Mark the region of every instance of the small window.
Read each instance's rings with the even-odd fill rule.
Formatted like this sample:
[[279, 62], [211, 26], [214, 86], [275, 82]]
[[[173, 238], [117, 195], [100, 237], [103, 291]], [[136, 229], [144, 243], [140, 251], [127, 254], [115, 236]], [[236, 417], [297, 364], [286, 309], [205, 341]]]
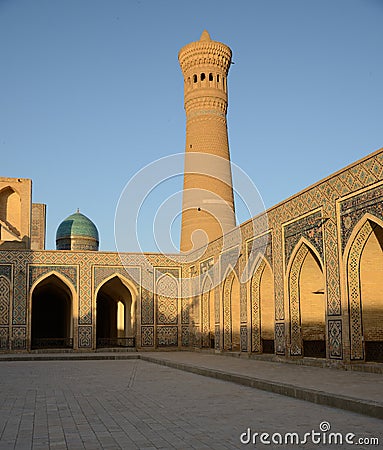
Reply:
[[197, 83], [197, 76], [195, 73], [193, 76], [193, 82], [196, 83]]
[[219, 75], [217, 75], [217, 82], [219, 82]]
[[204, 81], [205, 79], [205, 73], [201, 73], [201, 81]]
[[213, 74], [211, 73], [209, 73], [209, 81], [213, 81]]

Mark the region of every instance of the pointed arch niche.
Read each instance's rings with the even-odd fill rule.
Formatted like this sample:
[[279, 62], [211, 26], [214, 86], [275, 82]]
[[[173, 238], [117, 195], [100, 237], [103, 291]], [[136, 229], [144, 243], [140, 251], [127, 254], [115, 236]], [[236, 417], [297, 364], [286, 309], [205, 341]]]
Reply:
[[234, 270], [232, 268], [226, 275], [223, 288], [223, 346], [224, 350], [240, 351], [240, 284], [237, 276]]
[[211, 279], [208, 274], [203, 281], [202, 287], [201, 302], [201, 323], [202, 343], [202, 347], [207, 348], [214, 348], [215, 344], [215, 322], [214, 297], [213, 284]]
[[319, 256], [314, 248], [305, 239], [301, 239], [291, 257], [288, 273], [289, 306], [290, 314], [290, 325], [291, 347], [290, 351], [292, 356], [298, 356], [302, 355], [307, 357], [326, 358], [326, 343], [325, 339], [326, 333], [325, 319], [326, 315], [325, 295], [324, 294], [325, 282], [322, 264]]
[[67, 280], [59, 274], [52, 272], [39, 280], [32, 286], [31, 293], [31, 349], [46, 348], [73, 348], [73, 317], [75, 290]]
[[119, 275], [115, 274], [103, 282], [98, 289], [96, 293], [96, 343], [97, 347], [135, 347], [135, 309], [137, 293], [130, 281]]
[[251, 311], [251, 348], [252, 352], [263, 353], [274, 353], [274, 337], [275, 315], [274, 282], [271, 268], [268, 262], [261, 256], [257, 261], [251, 280], [250, 285]]
[[0, 240], [14, 239], [14, 234], [20, 237], [21, 223], [21, 199], [19, 194], [12, 187], [8, 186], [0, 191], [0, 219], [6, 226], [6, 228], [2, 228], [0, 223]]
[[355, 228], [345, 249], [346, 267], [346, 274], [348, 297], [350, 328], [351, 360], [361, 360], [383, 362], [383, 222], [370, 214], [366, 214]]

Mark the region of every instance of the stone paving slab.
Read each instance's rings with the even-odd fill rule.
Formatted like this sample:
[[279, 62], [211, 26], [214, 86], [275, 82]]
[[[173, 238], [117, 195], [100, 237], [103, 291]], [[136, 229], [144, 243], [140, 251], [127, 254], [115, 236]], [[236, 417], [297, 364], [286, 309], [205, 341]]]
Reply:
[[0, 361], [13, 360], [113, 360], [140, 359], [174, 368], [239, 384], [320, 404], [334, 407], [378, 418], [383, 419], [383, 375], [378, 373], [357, 372], [326, 368], [297, 365], [217, 355], [200, 352], [173, 351], [171, 352], [143, 352], [139, 353], [129, 352], [81, 353], [47, 353], [30, 354], [0, 355]]
[[141, 359], [162, 364], [179, 369], [268, 391], [316, 403], [339, 408], [383, 419], [383, 375], [379, 374], [313, 367], [240, 358], [235, 358], [197, 352], [154, 352], [150, 353], [141, 353]]
[[[277, 438], [288, 433], [296, 433], [302, 439], [305, 434], [315, 430], [319, 437], [324, 425], [335, 433], [353, 433], [356, 441], [362, 439], [363, 443], [353, 448], [371, 448], [367, 443], [383, 444], [382, 422], [378, 419], [307, 402], [183, 371], [137, 359], [117, 360], [75, 360], [69, 361], [3, 361], [0, 365], [0, 450], [17, 449], [91, 449], [122, 449], [126, 450], [143, 449], [215, 450], [252, 448], [347, 449], [352, 448], [344, 442], [333, 446], [322, 440], [318, 443], [300, 441], [292, 445], [272, 445], [259, 443], [261, 433], [277, 434]], [[241, 443], [240, 436], [249, 433], [257, 438], [256, 445]]]

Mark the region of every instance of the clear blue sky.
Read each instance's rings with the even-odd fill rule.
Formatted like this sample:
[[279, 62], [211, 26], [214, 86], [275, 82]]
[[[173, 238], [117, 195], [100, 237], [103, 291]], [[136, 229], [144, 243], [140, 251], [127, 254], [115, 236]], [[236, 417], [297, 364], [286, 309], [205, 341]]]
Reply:
[[[229, 77], [229, 137], [232, 160], [245, 170], [257, 186], [267, 208], [348, 164], [383, 146], [383, 0], [203, 0], [184, 1], [174, 0], [0, 0], [0, 124], [1, 176], [33, 178], [33, 201], [47, 203], [47, 248], [55, 248], [55, 231], [61, 220], [79, 208], [95, 222], [100, 232], [102, 250], [114, 250], [114, 216], [117, 202], [124, 186], [137, 171], [155, 159], [184, 151], [185, 117], [183, 107], [183, 81], [177, 58], [178, 50], [189, 42], [198, 40], [203, 29], [207, 29], [213, 39], [223, 42], [231, 47], [235, 64], [231, 66]], [[157, 251], [150, 238], [152, 223], [140, 222], [148, 236], [143, 250]], [[183, 186], [181, 177], [169, 187], [176, 190]], [[248, 219], [240, 214], [240, 221]]]

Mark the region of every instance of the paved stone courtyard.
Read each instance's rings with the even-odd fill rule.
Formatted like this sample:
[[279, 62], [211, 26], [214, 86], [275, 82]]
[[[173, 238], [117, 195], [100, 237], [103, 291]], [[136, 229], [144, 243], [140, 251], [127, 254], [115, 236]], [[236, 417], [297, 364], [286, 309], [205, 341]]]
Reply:
[[[311, 403], [193, 374], [136, 359], [111, 361], [2, 361], [0, 365], [0, 449], [158, 449], [219, 449], [252, 448], [332, 448], [328, 445], [316, 445], [312, 443], [297, 445], [240, 444], [240, 435], [250, 427], [252, 433], [275, 433], [298, 432], [301, 437], [312, 430], [319, 431], [319, 424], [324, 421], [330, 422], [332, 432], [354, 433], [357, 437], [377, 437], [383, 443], [382, 421], [350, 412]], [[333, 448], [350, 448], [350, 445], [337, 445]], [[369, 445], [359, 445], [355, 448], [375, 448]]]

